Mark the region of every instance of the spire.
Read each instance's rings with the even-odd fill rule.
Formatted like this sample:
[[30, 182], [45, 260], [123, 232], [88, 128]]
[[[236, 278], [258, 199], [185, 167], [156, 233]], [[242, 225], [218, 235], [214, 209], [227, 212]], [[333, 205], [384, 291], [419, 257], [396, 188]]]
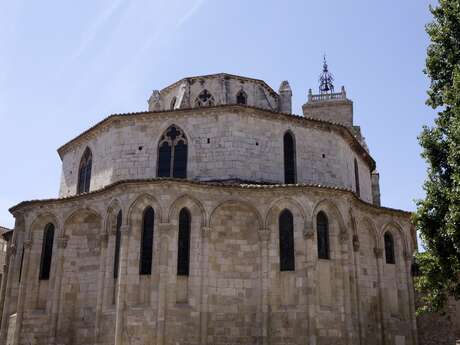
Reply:
[[326, 57], [324, 54], [323, 65], [323, 70], [320, 76], [319, 80], [320, 84], [319, 89], [320, 94], [334, 93], [334, 87], [333, 83], [334, 79], [332, 74], [328, 71], [328, 67], [326, 59]]

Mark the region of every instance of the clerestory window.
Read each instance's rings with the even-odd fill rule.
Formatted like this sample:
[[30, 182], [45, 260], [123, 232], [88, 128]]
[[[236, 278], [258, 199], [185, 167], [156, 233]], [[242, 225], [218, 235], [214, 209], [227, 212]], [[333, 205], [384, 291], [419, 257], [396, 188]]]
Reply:
[[182, 130], [175, 126], [170, 126], [160, 139], [158, 149], [158, 162], [157, 177], [165, 177], [186, 178], [187, 174], [187, 163], [188, 147], [187, 140]]
[[80, 162], [78, 175], [77, 194], [80, 194], [85, 192], [89, 192], [90, 188], [91, 177], [92, 165], [92, 154], [90, 149], [86, 148]]

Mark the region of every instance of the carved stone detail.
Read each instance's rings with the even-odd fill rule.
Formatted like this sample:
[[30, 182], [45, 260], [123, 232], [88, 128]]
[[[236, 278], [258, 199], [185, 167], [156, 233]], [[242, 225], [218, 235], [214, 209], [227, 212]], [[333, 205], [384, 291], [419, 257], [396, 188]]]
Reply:
[[202, 235], [204, 238], [208, 238], [210, 237], [211, 229], [210, 227], [202, 227]]
[[24, 248], [29, 249], [31, 248], [33, 244], [32, 240], [25, 240], [24, 243]]
[[359, 237], [357, 235], [353, 235], [353, 250], [356, 252], [358, 252], [360, 248], [360, 244]]
[[66, 248], [68, 243], [69, 238], [67, 237], [69, 236], [60, 236], [57, 241], [57, 244], [58, 248]]
[[312, 224], [307, 224], [309, 225], [306, 225], [303, 231], [303, 236], [307, 239], [313, 239], [314, 237], [314, 230]]
[[260, 228], [258, 232], [260, 240], [263, 241], [268, 241], [270, 238], [270, 229], [268, 228]]
[[376, 258], [382, 258], [383, 256], [383, 249], [375, 247], [374, 250], [374, 254]]

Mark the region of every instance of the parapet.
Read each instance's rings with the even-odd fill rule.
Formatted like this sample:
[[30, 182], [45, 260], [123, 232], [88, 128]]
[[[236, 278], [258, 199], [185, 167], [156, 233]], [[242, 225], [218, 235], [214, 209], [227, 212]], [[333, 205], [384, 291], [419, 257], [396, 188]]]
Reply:
[[342, 85], [341, 93], [327, 93], [313, 94], [311, 89], [309, 90], [307, 103], [302, 106], [304, 116], [317, 119], [341, 124], [351, 128], [353, 125], [353, 102], [347, 98], [345, 89]]

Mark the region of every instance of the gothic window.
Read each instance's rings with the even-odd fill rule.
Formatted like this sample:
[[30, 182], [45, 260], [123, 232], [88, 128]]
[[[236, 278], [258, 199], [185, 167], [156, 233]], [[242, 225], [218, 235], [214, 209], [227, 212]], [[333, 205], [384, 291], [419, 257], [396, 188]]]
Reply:
[[141, 236], [140, 257], [140, 264], [139, 271], [141, 275], [150, 275], [152, 270], [153, 247], [154, 227], [154, 211], [152, 207], [147, 207], [144, 212], [143, 217], [142, 232]]
[[356, 158], [354, 160], [354, 166], [355, 182], [356, 192], [359, 197], [360, 195], [360, 190], [359, 173], [358, 164]]
[[198, 107], [214, 106], [215, 105], [215, 101], [214, 98], [210, 92], [206, 89], [204, 89], [198, 96], [195, 100], [195, 106]]
[[55, 229], [54, 225], [50, 223], [45, 227], [43, 235], [42, 250], [41, 254], [40, 269], [39, 280], [48, 280], [50, 276], [51, 263], [52, 259], [52, 255], [54, 236], [54, 229]]
[[237, 104], [246, 105], [247, 103], [247, 97], [246, 93], [242, 90], [241, 90], [237, 93], [236, 98]]
[[175, 106], [176, 102], [176, 97], [173, 97], [170, 104], [170, 109], [173, 110]]
[[186, 178], [187, 172], [187, 163], [188, 147], [187, 140], [182, 130], [175, 126], [170, 126], [160, 139], [158, 150], [158, 162], [157, 177], [165, 177]]
[[114, 279], [118, 279], [119, 263], [120, 248], [121, 236], [122, 214], [122, 211], [120, 210], [117, 215], [116, 222], [115, 243], [114, 262], [114, 266], [113, 271]]
[[279, 244], [280, 266], [280, 271], [295, 271], [294, 241], [294, 232], [293, 217], [292, 213], [288, 210], [283, 210], [279, 217]]
[[394, 241], [393, 237], [390, 232], [387, 231], [384, 235], [385, 256], [385, 259], [387, 264], [395, 264], [395, 258]]
[[91, 175], [92, 165], [92, 154], [90, 149], [86, 148], [80, 162], [78, 174], [77, 195], [78, 194], [86, 192], [89, 192], [90, 188]]
[[317, 216], [317, 235], [318, 257], [321, 259], [330, 259], [329, 236], [329, 228], [328, 219], [325, 213], [321, 211]]
[[291, 184], [296, 183], [296, 170], [295, 147], [295, 143], [293, 135], [289, 132], [286, 132], [283, 139], [284, 147], [284, 178], [286, 184]]
[[190, 213], [185, 207], [180, 211], [179, 218], [178, 248], [177, 269], [177, 275], [182, 276], [189, 276], [190, 254], [190, 232], [191, 218]]

